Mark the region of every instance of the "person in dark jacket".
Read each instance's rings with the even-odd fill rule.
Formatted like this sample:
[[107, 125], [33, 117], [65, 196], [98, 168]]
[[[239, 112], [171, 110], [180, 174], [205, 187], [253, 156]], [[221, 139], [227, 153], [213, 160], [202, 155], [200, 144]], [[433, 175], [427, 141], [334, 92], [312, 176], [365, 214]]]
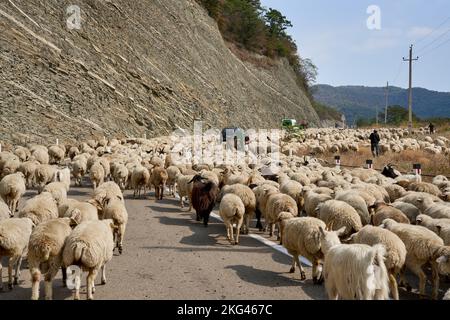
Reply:
[[430, 134], [434, 134], [435, 132], [435, 128], [433, 123], [431, 123], [430, 122], [429, 127]]
[[381, 139], [376, 129], [374, 132], [370, 135], [371, 149], [372, 153], [374, 157], [378, 157], [380, 154], [379, 144]]

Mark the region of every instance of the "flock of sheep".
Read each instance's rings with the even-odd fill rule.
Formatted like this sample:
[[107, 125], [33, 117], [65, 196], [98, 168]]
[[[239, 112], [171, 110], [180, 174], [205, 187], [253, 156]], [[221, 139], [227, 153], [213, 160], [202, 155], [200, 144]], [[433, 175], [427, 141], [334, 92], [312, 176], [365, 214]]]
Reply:
[[[367, 129], [350, 129], [344, 130], [327, 128], [329, 129], [311, 129], [307, 130], [303, 138], [292, 138], [283, 148], [283, 154], [292, 150], [293, 154], [308, 154], [312, 153], [318, 155], [326, 153], [333, 153], [337, 154], [349, 151], [357, 151], [362, 147], [370, 147], [369, 137], [372, 131]], [[414, 137], [410, 135], [408, 129], [396, 128], [383, 128], [378, 130], [382, 140], [380, 143], [380, 150], [384, 153], [388, 152], [399, 153], [405, 150], [422, 150], [431, 155], [450, 155], [450, 140], [442, 135], [435, 138], [427, 135], [428, 128], [420, 128], [414, 133], [422, 138]]]
[[[11, 290], [18, 281], [23, 257], [27, 258], [32, 280], [31, 299], [39, 299], [40, 275], [45, 274], [45, 299], [52, 299], [52, 281], [61, 267], [65, 284], [67, 267], [77, 265], [87, 272], [87, 299], [93, 299], [95, 277], [101, 271], [102, 284], [106, 283], [105, 266], [112, 258], [115, 248], [121, 255], [128, 217], [123, 190], [133, 190], [134, 197], [145, 197], [152, 188], [156, 199], [178, 196], [181, 209], [189, 200], [189, 210], [195, 209], [197, 220], [208, 226], [210, 214], [217, 204], [226, 229], [226, 236], [232, 244], [239, 244], [240, 234], [249, 234], [251, 221], [256, 217], [256, 228], [275, 236], [293, 257], [291, 273], [299, 266], [302, 281], [307, 278], [298, 257], [303, 256], [313, 264], [313, 282], [318, 285], [324, 282], [329, 299], [399, 299], [398, 285], [411, 289], [404, 276], [407, 269], [419, 277], [419, 293], [425, 297], [426, 272], [431, 268], [433, 288], [432, 298], [438, 298], [440, 275], [450, 274], [450, 182], [446, 176], [436, 176], [431, 183], [422, 182], [418, 175], [402, 175], [391, 168], [383, 175], [372, 169], [348, 169], [324, 167], [317, 158], [292, 156], [281, 150], [274, 165], [272, 153], [263, 153], [255, 164], [246, 157], [236, 164], [217, 163], [205, 157], [202, 162], [178, 163], [173, 159], [174, 142], [169, 136], [154, 139], [90, 140], [78, 145], [59, 144], [48, 146], [37, 145], [19, 146], [0, 153], [0, 202], [0, 258], [9, 256], [8, 285]], [[346, 140], [366, 134], [355, 130], [351, 136], [329, 129], [307, 131], [307, 140], [317, 138], [338, 145], [341, 152]], [[94, 190], [90, 200], [79, 201], [66, 197], [73, 179], [75, 186], [83, 186], [88, 175]], [[385, 131], [390, 134], [394, 147], [407, 142], [401, 129]], [[25, 191], [36, 188], [39, 193], [19, 206]], [[442, 152], [448, 152], [448, 140], [438, 138], [444, 145], [432, 144]], [[80, 299], [80, 274], [75, 278], [75, 299]], [[277, 173], [269, 176], [262, 174], [269, 165], [277, 167]], [[205, 139], [201, 148], [207, 148], [209, 139]], [[304, 143], [293, 141], [287, 144], [292, 146]], [[450, 290], [445, 298], [450, 299]]]

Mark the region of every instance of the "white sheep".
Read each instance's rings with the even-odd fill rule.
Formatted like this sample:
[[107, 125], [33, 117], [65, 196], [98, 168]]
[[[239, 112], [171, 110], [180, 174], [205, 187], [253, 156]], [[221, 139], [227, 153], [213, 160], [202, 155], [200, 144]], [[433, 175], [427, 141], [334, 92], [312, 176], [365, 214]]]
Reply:
[[[240, 229], [243, 223], [245, 211], [244, 205], [241, 199], [235, 194], [230, 193], [225, 195], [220, 203], [219, 213], [223, 220], [226, 227], [227, 233], [227, 238], [231, 243], [236, 245], [239, 244], [239, 239]], [[236, 224], [236, 238], [234, 238], [233, 229], [233, 224]]]
[[180, 198], [180, 204], [181, 208], [184, 208], [184, 198], [188, 198], [189, 200], [189, 213], [192, 209], [192, 194], [193, 184], [189, 183], [194, 177], [194, 175], [187, 175], [179, 174], [176, 180], [176, 184], [177, 192]]
[[105, 178], [105, 171], [103, 166], [100, 162], [96, 162], [91, 166], [90, 171], [90, 178], [93, 185], [93, 189], [96, 190], [98, 186], [99, 186], [104, 182]]
[[351, 206], [345, 202], [337, 200], [328, 200], [327, 202], [321, 203], [317, 206], [317, 216], [320, 220], [324, 221], [327, 227], [332, 228], [332, 230], [338, 230], [344, 227], [346, 231], [341, 234], [344, 238], [348, 237], [352, 234], [357, 232], [363, 227], [362, 224], [361, 219], [356, 210]]
[[[269, 227], [269, 234], [272, 238], [274, 231], [276, 225], [278, 221], [278, 215], [282, 212], [288, 212], [296, 216], [298, 215], [298, 211], [297, 204], [293, 198], [288, 195], [277, 192], [278, 191], [268, 190], [267, 193], [267, 201], [266, 205], [265, 210], [263, 214], [265, 221], [265, 228]], [[282, 244], [282, 237], [281, 232], [278, 235], [278, 239], [280, 240], [280, 244]]]
[[[67, 268], [69, 266], [76, 265], [88, 272], [87, 281], [87, 299], [92, 301], [95, 288], [94, 283], [95, 279], [100, 268], [102, 269], [101, 283], [106, 284], [106, 263], [112, 259], [114, 246], [113, 232], [115, 227], [113, 221], [109, 219], [98, 221], [90, 221], [84, 222], [77, 226], [68, 237], [63, 252], [63, 266]], [[75, 301], [80, 299], [79, 291], [81, 282], [79, 274], [76, 274], [75, 285]]]
[[87, 163], [86, 161], [83, 157], [82, 159], [78, 159], [73, 161], [72, 164], [72, 173], [75, 180], [75, 185], [78, 186], [82, 186], [82, 180], [87, 171]]
[[7, 219], [13, 216], [8, 206], [0, 198], [0, 221], [3, 220]]
[[441, 218], [435, 219], [427, 215], [423, 214], [417, 216], [416, 220], [416, 224], [419, 225], [423, 226], [439, 235], [439, 227], [442, 227], [446, 225], [450, 226], [450, 218]]
[[49, 162], [51, 164], [59, 164], [64, 158], [65, 153], [63, 149], [56, 145], [53, 145], [48, 148]]
[[350, 190], [346, 191], [338, 192], [335, 198], [335, 200], [339, 200], [345, 202], [354, 208], [360, 216], [362, 224], [365, 225], [369, 224], [371, 219], [370, 220], [370, 215], [367, 204], [366, 203], [364, 199], [356, 192], [352, 190]]
[[416, 218], [421, 212], [417, 207], [409, 203], [398, 201], [396, 201], [390, 205], [398, 209], [404, 213], [408, 218], [409, 219], [411, 224], [415, 224], [416, 222]]
[[364, 244], [341, 244], [339, 238], [345, 232], [343, 228], [337, 231], [331, 232], [326, 231], [320, 227], [320, 237], [321, 249], [325, 256], [323, 270], [325, 285], [329, 299], [334, 300], [340, 299], [351, 300], [384, 300], [389, 298], [389, 282], [388, 273], [384, 261], [385, 249], [382, 244], [378, 244], [372, 247]]
[[[26, 253], [29, 240], [34, 224], [29, 218], [12, 218], [0, 221], [0, 291], [3, 291], [2, 270], [2, 257], [9, 257], [8, 266], [8, 286], [10, 290], [13, 288], [13, 284], [17, 286], [20, 273], [20, 269], [22, 258]], [[14, 265], [16, 266], [15, 270], [14, 283], [13, 282], [12, 273]]]
[[[420, 226], [402, 224], [390, 219], [386, 219], [382, 226], [396, 234], [404, 243], [407, 250], [406, 263], [406, 267], [419, 277], [420, 282], [419, 287], [419, 291], [422, 296], [425, 296], [426, 275], [421, 268], [426, 264], [431, 262], [433, 290], [432, 295], [433, 299], [437, 299], [439, 286], [439, 273], [446, 273], [450, 272], [450, 247], [445, 247], [442, 239], [433, 232], [424, 227]], [[402, 272], [402, 281], [405, 285], [404, 272]], [[407, 285], [408, 289], [411, 286]]]
[[167, 183], [167, 185], [169, 189], [170, 194], [174, 196], [175, 194], [176, 183], [176, 179], [179, 174], [181, 174], [181, 172], [179, 168], [175, 166], [170, 166], [166, 168], [168, 176]]
[[69, 192], [71, 181], [71, 173], [69, 168], [66, 168], [62, 169], [58, 169], [55, 175], [55, 182], [60, 182], [64, 184], [67, 192], [68, 190]]
[[35, 146], [40, 148], [35, 148], [30, 150], [32, 154], [32, 155], [40, 164], [45, 165], [49, 164], [49, 157], [47, 148], [46, 148], [42, 146]]
[[38, 190], [39, 193], [41, 193], [44, 187], [48, 184], [54, 181], [57, 172], [57, 168], [49, 165], [47, 164], [41, 164], [36, 168], [35, 173], [35, 180]]
[[36, 168], [41, 164], [35, 160], [28, 160], [30, 161], [22, 162], [17, 171], [21, 172], [24, 174], [26, 182], [26, 187], [31, 189], [34, 185], [35, 179], [35, 172]]
[[141, 191], [143, 188], [143, 193], [145, 197], [146, 189], [146, 188], [150, 180], [150, 174], [148, 170], [148, 169], [143, 166], [137, 166], [132, 172], [131, 179], [131, 183], [132, 187], [134, 190], [133, 196], [136, 198], [141, 196]]
[[307, 215], [308, 216], [313, 217], [317, 217], [317, 211], [316, 213], [317, 206], [321, 203], [325, 202], [332, 199], [331, 195], [325, 194], [319, 194], [313, 191], [309, 190], [309, 191], [304, 192], [304, 209]]
[[59, 215], [58, 208], [56, 201], [51, 194], [47, 192], [44, 192], [32, 198], [27, 201], [24, 206], [19, 212], [19, 218], [30, 218], [36, 226], [37, 225], [48, 220], [58, 218]]
[[249, 229], [250, 221], [253, 217], [255, 213], [256, 209], [256, 199], [255, 195], [252, 190], [248, 187], [244, 185], [240, 184], [235, 184], [233, 185], [224, 185], [218, 198], [219, 202], [224, 195], [231, 193], [237, 195], [242, 201], [244, 205], [245, 209], [244, 222], [242, 226], [244, 234], [249, 234]]
[[[34, 229], [30, 237], [28, 248], [28, 264], [30, 271], [32, 282], [32, 293], [31, 300], [39, 300], [39, 286], [41, 273], [45, 273], [45, 300], [52, 300], [52, 281], [62, 264], [62, 252], [65, 241], [72, 231], [72, 226], [75, 226], [77, 223], [69, 218], [59, 218], [47, 221], [41, 224]], [[65, 274], [63, 271], [63, 282], [65, 285]]]
[[66, 217], [71, 218], [79, 224], [85, 221], [99, 220], [98, 212], [97, 207], [92, 204], [89, 202], [78, 202], [71, 204], [67, 209], [62, 217]]
[[3, 178], [0, 182], [0, 196], [5, 202], [8, 206], [12, 215], [14, 215], [18, 207], [18, 203], [20, 199], [25, 192], [26, 191], [25, 180], [23, 173], [19, 172], [17, 173], [8, 175]]
[[44, 187], [43, 192], [49, 192], [53, 197], [56, 201], [57, 205], [58, 206], [64, 203], [67, 199], [67, 195], [66, 184], [65, 184], [61, 182], [52, 182]]
[[303, 188], [303, 186], [300, 182], [293, 180], [289, 180], [289, 181], [285, 183], [280, 186], [280, 192], [286, 194], [290, 196], [296, 201], [298, 208], [298, 212], [302, 212], [303, 210], [304, 204], [304, 200], [302, 192]]
[[401, 271], [404, 266], [407, 252], [405, 245], [399, 237], [391, 231], [377, 227], [367, 225], [351, 237], [351, 242], [354, 243], [365, 244], [371, 246], [378, 244], [384, 245], [386, 249], [385, 264], [389, 274], [389, 280], [390, 290], [395, 300], [399, 300], [398, 287], [396, 277]]
[[163, 168], [163, 166], [156, 166], [152, 171], [150, 177], [149, 184], [155, 188], [155, 196], [156, 200], [162, 200], [163, 198], [164, 193], [168, 177], [168, 173], [167, 173], [166, 169]]
[[309, 217], [301, 217], [282, 221], [283, 229], [283, 237], [282, 241], [283, 245], [293, 257], [292, 262], [291, 273], [295, 273], [295, 263], [299, 266], [302, 280], [306, 280], [306, 275], [299, 260], [299, 256], [302, 256], [312, 262], [313, 268], [312, 272], [313, 276], [313, 282], [316, 284], [320, 283], [322, 279], [322, 270], [320, 263], [323, 258], [319, 240], [320, 236], [319, 226], [325, 229], [325, 223], [317, 218]]
[[105, 200], [102, 219], [109, 219], [113, 220], [115, 226], [117, 227], [114, 232], [115, 243], [120, 255], [123, 251], [123, 241], [128, 220], [128, 213], [124, 203], [120, 198], [116, 197], [117, 198], [109, 198]]
[[126, 188], [127, 181], [129, 173], [127, 168], [126, 166], [122, 164], [119, 164], [115, 166], [113, 171], [112, 172], [113, 179], [116, 184], [123, 190]]

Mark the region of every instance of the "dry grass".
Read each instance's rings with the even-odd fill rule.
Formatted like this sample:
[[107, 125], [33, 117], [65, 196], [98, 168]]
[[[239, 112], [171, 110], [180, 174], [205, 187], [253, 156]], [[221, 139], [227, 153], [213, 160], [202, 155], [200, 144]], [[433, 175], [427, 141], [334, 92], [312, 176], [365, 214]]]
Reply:
[[[420, 163], [422, 166], [422, 173], [425, 175], [430, 175], [434, 176], [439, 175], [444, 175], [450, 178], [450, 157], [443, 155], [431, 155], [421, 150], [417, 151], [409, 150], [402, 151], [401, 153], [395, 153], [389, 152], [382, 155], [374, 160], [369, 147], [363, 147], [357, 152], [350, 152], [341, 154], [341, 165], [346, 166], [344, 165], [360, 167], [365, 166], [366, 160], [373, 160], [375, 169], [381, 170], [385, 165], [390, 163], [396, 166], [396, 169], [402, 172], [407, 173], [412, 172], [413, 164]], [[327, 154], [318, 157], [322, 158], [330, 163], [334, 163], [334, 154]]]

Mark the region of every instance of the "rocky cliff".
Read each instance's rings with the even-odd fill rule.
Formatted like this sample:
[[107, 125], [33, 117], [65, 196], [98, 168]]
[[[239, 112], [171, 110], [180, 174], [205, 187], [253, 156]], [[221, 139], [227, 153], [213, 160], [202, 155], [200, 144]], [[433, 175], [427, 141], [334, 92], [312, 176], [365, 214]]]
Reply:
[[[191, 128], [195, 117], [201, 117], [209, 127], [240, 126], [248, 128], [263, 128], [278, 127], [281, 117], [304, 119], [317, 124], [319, 120], [308, 99], [296, 84], [295, 77], [287, 62], [281, 60], [264, 67], [256, 67], [254, 63], [244, 62], [231, 52], [221, 36], [216, 24], [194, 0], [79, 0], [75, 1], [57, 0], [0, 0], [0, 140], [49, 140], [69, 138], [83, 138], [94, 135], [138, 136], [169, 133], [176, 127]], [[72, 4], [79, 5], [81, 17], [80, 29], [70, 29], [66, 21], [75, 17], [74, 11], [65, 11]]]

